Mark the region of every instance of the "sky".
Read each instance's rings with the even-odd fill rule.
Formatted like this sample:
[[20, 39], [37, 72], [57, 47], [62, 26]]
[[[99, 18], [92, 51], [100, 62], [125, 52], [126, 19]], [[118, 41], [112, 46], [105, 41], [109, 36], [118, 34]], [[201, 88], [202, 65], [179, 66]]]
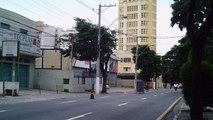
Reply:
[[[75, 21], [73, 20], [77, 17], [86, 19], [90, 21], [95, 24], [99, 23], [98, 22], [98, 10], [99, 4], [104, 5], [117, 5], [114, 7], [102, 7], [101, 18], [101, 24], [107, 27], [110, 26], [110, 29], [117, 29], [117, 21], [115, 21], [118, 17], [118, 0], [0, 0], [0, 7], [17, 13], [35, 21], [44, 21], [44, 23], [57, 27], [60, 27], [64, 29], [67, 29], [75, 26]], [[170, 50], [172, 46], [178, 43], [177, 41], [182, 38], [177, 36], [185, 36], [185, 31], [180, 31], [178, 27], [176, 26], [172, 28], [170, 25], [170, 21], [172, 9], [170, 7], [174, 0], [157, 0], [157, 54], [163, 55]]]

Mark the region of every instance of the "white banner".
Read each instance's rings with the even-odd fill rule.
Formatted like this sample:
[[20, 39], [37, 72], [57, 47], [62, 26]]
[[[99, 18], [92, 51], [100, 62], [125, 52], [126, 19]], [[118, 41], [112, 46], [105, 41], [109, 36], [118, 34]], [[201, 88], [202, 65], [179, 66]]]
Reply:
[[16, 32], [15, 32], [8, 30], [0, 28], [0, 46], [2, 49], [2, 41], [11, 40], [21, 41], [20, 42], [20, 50], [19, 52], [23, 54], [34, 55], [32, 56], [37, 56], [41, 55], [40, 50], [40, 43], [41, 43], [39, 39], [35, 37], [31, 37], [31, 36]]

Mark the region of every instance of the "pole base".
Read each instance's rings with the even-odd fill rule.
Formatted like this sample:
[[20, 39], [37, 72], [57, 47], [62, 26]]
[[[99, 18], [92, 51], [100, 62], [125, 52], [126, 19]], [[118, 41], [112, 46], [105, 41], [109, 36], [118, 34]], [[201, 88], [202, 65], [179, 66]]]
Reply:
[[91, 92], [90, 97], [90, 99], [94, 99], [94, 94], [95, 93]]

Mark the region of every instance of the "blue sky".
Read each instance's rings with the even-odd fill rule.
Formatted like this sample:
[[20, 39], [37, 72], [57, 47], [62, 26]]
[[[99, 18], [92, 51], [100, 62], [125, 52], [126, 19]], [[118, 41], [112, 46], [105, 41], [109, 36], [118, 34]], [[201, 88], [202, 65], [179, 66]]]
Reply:
[[[97, 23], [98, 21], [97, 9], [99, 4], [106, 5], [112, 4], [112, 5], [116, 4], [117, 6], [108, 8], [104, 10], [106, 8], [101, 8], [105, 11], [102, 12], [102, 25], [109, 26], [114, 20], [118, 18], [118, 4], [118, 0], [0, 0], [0, 7], [17, 13], [35, 21], [39, 21], [39, 20], [43, 21], [48, 24], [58, 27], [64, 28], [64, 29], [73, 27], [75, 24], [74, 17], [78, 17], [90, 20], [94, 23]], [[161, 37], [162, 36], [181, 36], [185, 34], [185, 32], [180, 32], [176, 25], [173, 29], [170, 26], [171, 10], [170, 6], [173, 0], [157, 0], [157, 36]], [[158, 39], [157, 37], [157, 54], [165, 54], [173, 45], [177, 44], [177, 41], [181, 38], [174, 38]], [[111, 29], [117, 28], [117, 21], [111, 27]]]

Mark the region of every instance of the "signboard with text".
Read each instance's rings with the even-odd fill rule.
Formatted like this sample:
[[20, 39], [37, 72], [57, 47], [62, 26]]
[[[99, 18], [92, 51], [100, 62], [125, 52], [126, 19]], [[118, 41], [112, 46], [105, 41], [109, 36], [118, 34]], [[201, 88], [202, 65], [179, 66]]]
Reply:
[[41, 55], [40, 48], [40, 43], [41, 45], [40, 39], [39, 39], [36, 37], [31, 36], [24, 34], [20, 33], [5, 29], [0, 28], [0, 48], [2, 48], [2, 41], [12, 40], [13, 41], [20, 41], [20, 46], [19, 50], [20, 50], [19, 52], [23, 54], [29, 54], [27, 55], [37, 56]]
[[2, 56], [5, 57], [17, 57], [18, 55], [19, 46], [18, 41], [13, 41], [15, 40], [11, 41], [12, 40], [9, 41], [8, 39], [7, 41], [3, 41], [3, 45]]

